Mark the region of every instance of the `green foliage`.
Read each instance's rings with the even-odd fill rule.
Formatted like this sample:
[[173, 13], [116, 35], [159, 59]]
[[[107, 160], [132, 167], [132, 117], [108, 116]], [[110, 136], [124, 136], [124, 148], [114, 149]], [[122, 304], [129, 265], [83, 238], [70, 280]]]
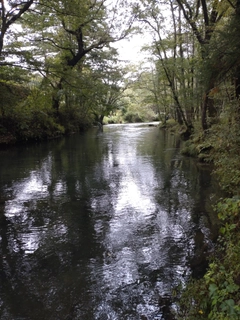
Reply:
[[239, 260], [240, 248], [240, 200], [239, 196], [225, 199], [218, 203], [215, 209], [219, 218], [222, 222], [222, 226], [220, 229], [220, 234], [216, 251], [208, 270], [203, 279], [190, 281], [186, 288], [183, 292], [178, 307], [178, 315], [177, 319], [182, 319], [189, 320], [193, 319], [228, 320], [235, 320], [240, 319], [240, 258]]
[[239, 113], [236, 101], [232, 101], [229, 105], [229, 112], [226, 114], [224, 116], [218, 124], [213, 125], [209, 131], [206, 142], [212, 145], [214, 151], [211, 156], [211, 158], [214, 163], [215, 167], [215, 171], [218, 176], [221, 187], [226, 191], [233, 194], [239, 194], [240, 190], [240, 164], [239, 160], [240, 152], [240, 142], [239, 119]]
[[[132, 31], [133, 18], [128, 4], [121, 0], [114, 4], [110, 4], [100, 1], [91, 2], [84, 0], [64, 0], [60, 2], [53, 0], [42, 2], [34, 3], [34, 10], [28, 10], [33, 1], [25, 1], [18, 14], [14, 15], [14, 10], [18, 11], [18, 4], [9, 3], [2, 11], [2, 29], [1, 40], [6, 36], [8, 40], [4, 45], [3, 55], [9, 52], [11, 60], [5, 63], [19, 67], [3, 67], [5, 56], [1, 56], [1, 65], [0, 78], [2, 83], [11, 82], [11, 86], [0, 86], [0, 130], [0, 135], [20, 140], [39, 139], [57, 136], [65, 132], [73, 132], [94, 122], [94, 117], [99, 119], [110, 114], [120, 107], [121, 94], [124, 90], [124, 77], [125, 71], [118, 68], [117, 50], [110, 47], [110, 43], [123, 39]], [[29, 89], [29, 85], [32, 89], [20, 100], [20, 90]], [[9, 26], [17, 21], [21, 27], [8, 31]], [[23, 86], [21, 81], [28, 79], [28, 85]], [[2, 49], [3, 42], [0, 40], [0, 54]], [[18, 93], [8, 92], [9, 88]], [[10, 138], [1, 140], [7, 142]], [[31, 87], [35, 84], [35, 89]]]
[[54, 118], [54, 114], [52, 113], [51, 108], [49, 104], [49, 97], [45, 96], [41, 91], [37, 89], [33, 89], [31, 93], [25, 103], [17, 106], [14, 116], [17, 124], [15, 133], [19, 140], [23, 141], [30, 140], [36, 140], [59, 136], [64, 133], [64, 128], [58, 124]]
[[[35, 140], [44, 139], [48, 137], [55, 137], [60, 135], [64, 133], [64, 128], [58, 123], [56, 121], [52, 112], [51, 105], [51, 96], [42, 90], [37, 88], [32, 88], [34, 89], [28, 90], [28, 96], [24, 100], [20, 99], [10, 100], [11, 102], [15, 101], [15, 104], [11, 106], [7, 109], [8, 111], [3, 114], [1, 118], [0, 134], [6, 137], [11, 136], [13, 141], [17, 140], [20, 141]], [[1, 142], [9, 143], [9, 140], [2, 137]], [[26, 87], [22, 89], [26, 91]]]
[[159, 127], [161, 129], [166, 129], [171, 132], [173, 133], [180, 134], [181, 129], [182, 131], [182, 126], [178, 126], [180, 125], [173, 119], [171, 118], [165, 121], [160, 122]]
[[181, 151], [183, 155], [192, 157], [197, 158], [201, 162], [212, 162], [211, 156], [212, 150], [212, 146], [210, 142], [205, 140], [204, 137], [201, 132], [195, 130], [195, 131], [189, 140], [185, 141], [184, 145]]
[[[159, 120], [158, 108], [148, 100], [149, 94], [146, 83], [142, 88], [141, 82], [132, 82], [125, 91], [121, 99], [121, 105], [120, 109], [122, 114], [122, 122], [148, 122], [155, 121]], [[145, 98], [147, 94], [147, 99]]]
[[184, 146], [181, 150], [181, 154], [186, 155], [184, 156], [197, 157], [198, 155], [197, 146], [198, 145], [194, 144], [192, 140], [187, 140], [184, 145]]
[[137, 112], [132, 111], [128, 111], [128, 112], [124, 114], [123, 119], [124, 121], [129, 123], [144, 122], [144, 121], [140, 114]]
[[218, 218], [222, 221], [228, 223], [226, 224], [231, 223], [229, 231], [235, 229], [236, 226], [240, 217], [240, 200], [238, 196], [236, 196], [232, 198], [227, 198], [217, 204], [216, 209], [216, 210], [218, 214]]
[[64, 129], [67, 134], [71, 133], [78, 132], [87, 128], [94, 122], [92, 115], [88, 113], [84, 113], [82, 109], [73, 105], [72, 107], [66, 107], [66, 106], [62, 108], [61, 109], [59, 113], [59, 120]]
[[214, 164], [214, 174], [216, 174], [222, 187], [231, 197], [223, 199], [216, 205], [215, 210], [218, 217], [221, 223], [217, 245], [214, 254], [210, 259], [209, 268], [203, 279], [190, 282], [182, 294], [179, 304], [178, 319], [193, 320], [191, 319], [230, 320], [235, 320], [240, 319], [240, 213], [240, 165], [239, 161], [240, 151], [240, 140], [239, 125], [240, 121], [239, 112], [239, 101], [232, 100], [225, 104], [225, 111], [220, 120], [215, 124], [204, 134], [196, 134], [189, 143], [188, 141], [189, 146], [194, 145], [194, 150], [206, 149], [210, 146], [210, 159]]
[[182, 290], [181, 293], [180, 299], [177, 303], [176, 318], [178, 320], [200, 320], [207, 319], [207, 315], [209, 311], [209, 305], [207, 295], [208, 297], [208, 289], [203, 279], [198, 280], [192, 279], [188, 282], [186, 289]]
[[238, 305], [240, 296], [239, 295], [239, 285], [235, 283], [234, 275], [233, 270], [220, 261], [216, 261], [210, 265], [209, 270], [204, 277], [205, 282], [208, 288], [208, 297], [209, 301], [210, 311], [208, 315], [208, 319], [216, 320], [221, 319], [228, 320], [239, 319], [240, 315], [240, 306]]
[[113, 114], [109, 115], [109, 116], [104, 118], [104, 124], [113, 124], [121, 123], [125, 122], [123, 120], [122, 113], [121, 111], [123, 110], [118, 110]]
[[18, 84], [17, 84], [12, 81], [0, 80], [0, 116], [4, 117], [12, 114], [12, 112], [15, 108], [17, 104], [25, 99], [28, 95], [29, 91], [25, 86]]

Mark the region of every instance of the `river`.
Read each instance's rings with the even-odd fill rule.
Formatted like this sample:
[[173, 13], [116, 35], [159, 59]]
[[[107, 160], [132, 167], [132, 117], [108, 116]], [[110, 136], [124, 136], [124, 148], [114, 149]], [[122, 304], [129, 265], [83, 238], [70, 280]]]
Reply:
[[131, 320], [143, 319], [168, 320], [172, 318], [165, 309], [175, 288], [183, 285], [191, 274], [200, 275], [202, 271], [202, 263], [198, 263], [204, 246], [211, 250], [216, 233], [217, 220], [211, 206], [217, 198], [217, 184], [214, 180], [208, 167], [199, 165], [192, 159], [184, 157], [180, 154], [181, 141], [174, 135], [147, 124], [105, 125], [102, 132], [97, 128], [57, 140], [23, 146], [16, 146], [0, 151], [0, 310], [1, 320]]

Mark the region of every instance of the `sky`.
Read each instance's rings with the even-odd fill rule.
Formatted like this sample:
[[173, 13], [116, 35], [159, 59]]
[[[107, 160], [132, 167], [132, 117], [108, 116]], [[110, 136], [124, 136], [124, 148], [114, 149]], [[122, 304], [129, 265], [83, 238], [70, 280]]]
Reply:
[[141, 62], [145, 58], [145, 54], [141, 51], [141, 49], [144, 44], [144, 42], [142, 38], [144, 36], [140, 35], [135, 35], [129, 40], [124, 39], [113, 45], [118, 49], [119, 55], [121, 60], [128, 60], [128, 61], [133, 63], [137, 62]]

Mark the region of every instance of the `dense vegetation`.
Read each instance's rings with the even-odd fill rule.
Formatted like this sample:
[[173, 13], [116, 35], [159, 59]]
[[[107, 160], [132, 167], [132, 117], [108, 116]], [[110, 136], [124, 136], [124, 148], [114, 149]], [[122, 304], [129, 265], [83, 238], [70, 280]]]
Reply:
[[0, 90], [1, 94], [0, 111], [0, 139], [2, 143], [55, 137], [65, 133], [76, 131], [86, 127], [95, 122], [102, 122], [103, 117], [108, 115], [121, 106], [120, 97], [126, 88], [125, 71], [117, 66], [117, 50], [109, 45], [124, 38], [133, 30], [132, 25], [135, 17], [124, 8], [124, 3], [120, 2], [115, 6], [106, 6], [105, 1], [87, 1], [83, 0], [63, 1], [11, 1], [1, 2], [0, 39]]
[[[168, 118], [174, 119], [180, 125], [185, 137], [189, 138], [183, 151], [189, 155], [198, 157], [200, 161], [213, 161], [221, 185], [228, 197], [218, 204], [216, 211], [222, 223], [220, 231], [219, 246], [211, 260], [209, 269], [204, 278], [190, 283], [181, 298], [177, 315], [178, 319], [240, 319], [240, 253], [239, 221], [240, 211], [240, 106], [239, 102], [240, 88], [240, 40], [239, 36], [240, 14], [240, 2], [227, 0], [196, 1], [192, 0], [160, 1], [147, 0], [109, 2], [105, 0], [47, 0], [16, 0], [1, 1], [0, 38], [0, 144], [7, 144], [24, 141], [52, 138], [83, 129], [95, 123], [134, 122], [138, 121], [161, 120], [164, 125]], [[148, 38], [142, 49], [148, 58], [134, 66], [121, 63], [115, 44], [137, 32]]]

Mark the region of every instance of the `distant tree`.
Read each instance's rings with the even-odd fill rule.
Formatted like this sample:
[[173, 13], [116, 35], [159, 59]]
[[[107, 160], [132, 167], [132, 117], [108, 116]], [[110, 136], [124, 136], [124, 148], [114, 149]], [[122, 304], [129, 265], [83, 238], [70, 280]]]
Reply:
[[72, 75], [64, 85], [65, 91], [67, 87], [68, 93], [66, 99], [67, 108], [71, 108], [73, 106], [78, 109], [81, 109], [94, 116], [94, 121], [102, 124], [104, 116], [108, 116], [119, 108], [120, 108], [122, 95], [126, 88], [127, 84], [125, 84], [124, 77], [125, 73], [124, 69], [117, 66], [117, 51], [113, 47], [102, 51], [92, 51], [88, 60], [84, 61], [81, 67], [81, 73], [77, 69], [72, 71]]
[[[178, 123], [185, 125], [189, 134], [192, 130], [192, 118], [187, 118], [185, 110], [185, 101], [181, 101], [180, 94], [180, 87], [181, 83], [184, 83], [185, 79], [180, 76], [179, 69], [179, 64], [181, 61], [179, 58], [179, 38], [177, 32], [177, 19], [172, 2], [167, 3], [164, 8], [170, 10], [172, 15], [171, 20], [173, 29], [169, 30], [169, 24], [167, 28], [167, 24], [166, 17], [162, 15], [163, 10], [158, 3], [150, 1], [143, 1], [139, 9], [139, 21], [143, 22], [149, 29], [152, 36], [152, 45], [149, 47], [156, 60], [160, 62], [161, 66], [161, 71], [165, 74], [165, 78], [171, 91], [176, 111]], [[158, 70], [160, 70], [158, 64]]]

